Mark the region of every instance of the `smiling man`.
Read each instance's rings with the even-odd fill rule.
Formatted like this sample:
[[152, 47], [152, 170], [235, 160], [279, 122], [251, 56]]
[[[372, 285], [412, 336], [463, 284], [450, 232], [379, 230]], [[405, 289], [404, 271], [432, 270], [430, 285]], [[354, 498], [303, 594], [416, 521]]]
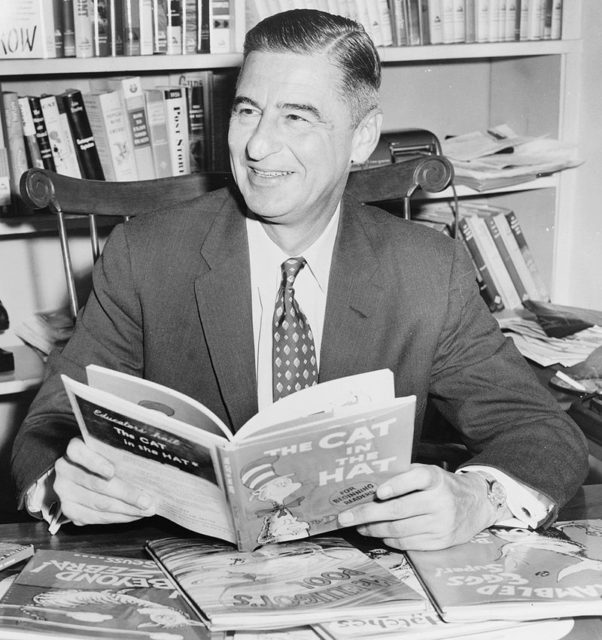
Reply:
[[[259, 409], [304, 386], [368, 370], [391, 368], [398, 396], [417, 395], [416, 442], [420, 437], [427, 402], [432, 402], [456, 428], [473, 457], [458, 474], [420, 463], [377, 488], [378, 500], [344, 512], [340, 522], [401, 549], [439, 548], [464, 541], [488, 525], [512, 517], [531, 527], [552, 521], [559, 507], [573, 495], [587, 473], [587, 450], [579, 430], [538, 383], [510, 340], [505, 339], [479, 296], [472, 265], [460, 242], [360, 203], [343, 192], [352, 163], [366, 161], [378, 141], [382, 118], [378, 105], [380, 65], [376, 49], [363, 29], [353, 21], [317, 11], [299, 9], [267, 18], [248, 33], [230, 122], [229, 147], [236, 189], [215, 191], [170, 213], [152, 213], [115, 228], [95, 269], [93, 291], [69, 344], [50, 358], [48, 376], [17, 437], [12, 465], [23, 503], [36, 513], [55, 498], [66, 517], [78, 524], [130, 521], [153, 513], [153, 497], [124, 484], [107, 461], [82, 444], [58, 374], [85, 380], [84, 366], [93, 363], [142, 376], [197, 398], [236, 430]], [[305, 356], [292, 369], [280, 358], [293, 322]]]

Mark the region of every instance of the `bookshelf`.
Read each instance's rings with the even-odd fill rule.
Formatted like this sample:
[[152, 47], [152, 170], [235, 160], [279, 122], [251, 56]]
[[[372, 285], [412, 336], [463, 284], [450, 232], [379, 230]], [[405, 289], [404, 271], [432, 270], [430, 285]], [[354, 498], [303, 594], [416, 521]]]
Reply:
[[[483, 129], [505, 122], [522, 135], [548, 135], [572, 142], [578, 141], [579, 86], [582, 51], [581, 31], [582, 5], [580, 0], [564, 1], [562, 40], [391, 47], [380, 49], [383, 66], [382, 104], [386, 131], [410, 126], [430, 129], [441, 139], [448, 135]], [[463, 187], [459, 190], [460, 197], [487, 199], [515, 210], [555, 301], [566, 302], [570, 288], [570, 259], [561, 242], [570, 232], [577, 168], [526, 184], [496, 191], [478, 193]], [[39, 92], [61, 90], [90, 78], [137, 73], [148, 82], [184, 71], [237, 67], [242, 59], [239, 53], [223, 54], [145, 56], [106, 58], [29, 60], [0, 60], [0, 87], [4, 90]], [[0, 268], [6, 273], [5, 262], [15, 262], [24, 272], [19, 294], [2, 292], [3, 300], [10, 306], [15, 322], [35, 310], [56, 306], [54, 298], [61, 299], [58, 287], [37, 283], [32, 288], [38, 292], [21, 301], [28, 282], [41, 277], [41, 265], [52, 250], [54, 221], [45, 216], [31, 216], [23, 219], [0, 219]], [[245, 11], [245, 0], [233, 0], [238, 33]], [[452, 194], [447, 191], [436, 197], [449, 198]], [[57, 277], [61, 268], [57, 261]]]

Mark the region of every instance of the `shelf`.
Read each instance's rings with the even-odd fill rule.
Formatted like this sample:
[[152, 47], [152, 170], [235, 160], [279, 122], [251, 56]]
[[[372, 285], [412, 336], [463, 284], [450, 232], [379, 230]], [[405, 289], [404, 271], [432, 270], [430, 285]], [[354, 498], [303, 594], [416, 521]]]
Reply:
[[[504, 187], [479, 191], [463, 185], [456, 185], [456, 192], [458, 197], [485, 197], [495, 194], [500, 194], [524, 191], [530, 191], [542, 189], [555, 188], [558, 184], [556, 175], [544, 177], [531, 181]], [[431, 193], [419, 192], [419, 198], [429, 200], [448, 199], [453, 197], [453, 192], [450, 187], [441, 192], [437, 193]]]
[[[62, 76], [96, 74], [143, 73], [176, 70], [226, 68], [239, 66], [243, 57], [240, 53], [224, 54], [170, 55], [76, 58], [0, 60], [0, 77], [11, 78], [57, 75]], [[379, 48], [382, 63], [416, 62], [434, 60], [500, 58], [562, 54], [581, 51], [581, 40], [546, 40], [544, 41], [509, 42], [398, 47]], [[35, 71], [31, 67], [35, 63]]]

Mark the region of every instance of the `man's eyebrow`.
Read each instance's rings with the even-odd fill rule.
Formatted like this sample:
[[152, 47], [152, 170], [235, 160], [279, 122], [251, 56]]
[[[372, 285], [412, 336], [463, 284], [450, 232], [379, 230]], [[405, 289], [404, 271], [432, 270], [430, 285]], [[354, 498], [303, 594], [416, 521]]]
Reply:
[[[304, 111], [313, 115], [316, 119], [321, 120], [322, 118], [320, 111], [314, 106], [310, 104], [298, 103], [278, 103], [278, 108], [282, 110], [289, 110]], [[233, 109], [242, 104], [249, 105], [261, 111], [260, 105], [254, 100], [245, 96], [238, 96], [234, 99], [232, 107]]]
[[258, 109], [260, 109], [260, 108], [259, 104], [250, 98], [243, 96], [236, 96], [233, 102], [232, 108], [233, 107], [234, 108], [240, 105], [241, 104], [247, 104], [252, 106]]

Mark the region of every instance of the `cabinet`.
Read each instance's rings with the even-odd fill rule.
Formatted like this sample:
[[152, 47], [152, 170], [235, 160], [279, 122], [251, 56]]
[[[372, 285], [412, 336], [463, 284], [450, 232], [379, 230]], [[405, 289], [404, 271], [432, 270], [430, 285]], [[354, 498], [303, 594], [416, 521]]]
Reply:
[[[564, 0], [563, 40], [551, 41], [442, 45], [380, 49], [383, 67], [382, 103], [386, 131], [412, 126], [429, 128], [440, 137], [481, 129], [505, 122], [526, 136], [546, 134], [577, 143], [581, 54], [581, 1]], [[462, 187], [458, 190], [462, 198], [485, 197], [516, 212], [555, 301], [577, 303], [570, 300], [571, 257], [563, 242], [570, 234], [577, 168], [515, 188], [478, 194]], [[58, 306], [63, 300], [60, 260], [52, 221], [42, 216], [18, 219], [0, 219], [0, 273], [16, 275], [9, 279], [2, 277], [0, 294], [15, 324], [34, 310]], [[78, 85], [91, 77], [136, 73], [155, 84], [180, 71], [237, 66], [242, 58], [239, 53], [214, 55], [154, 56], [111, 58], [0, 61], [0, 85], [2, 89], [33, 93], [54, 92]], [[244, 15], [244, 0], [234, 0], [237, 32]], [[78, 269], [78, 248], [73, 258]], [[436, 197], [451, 197], [450, 191]]]

